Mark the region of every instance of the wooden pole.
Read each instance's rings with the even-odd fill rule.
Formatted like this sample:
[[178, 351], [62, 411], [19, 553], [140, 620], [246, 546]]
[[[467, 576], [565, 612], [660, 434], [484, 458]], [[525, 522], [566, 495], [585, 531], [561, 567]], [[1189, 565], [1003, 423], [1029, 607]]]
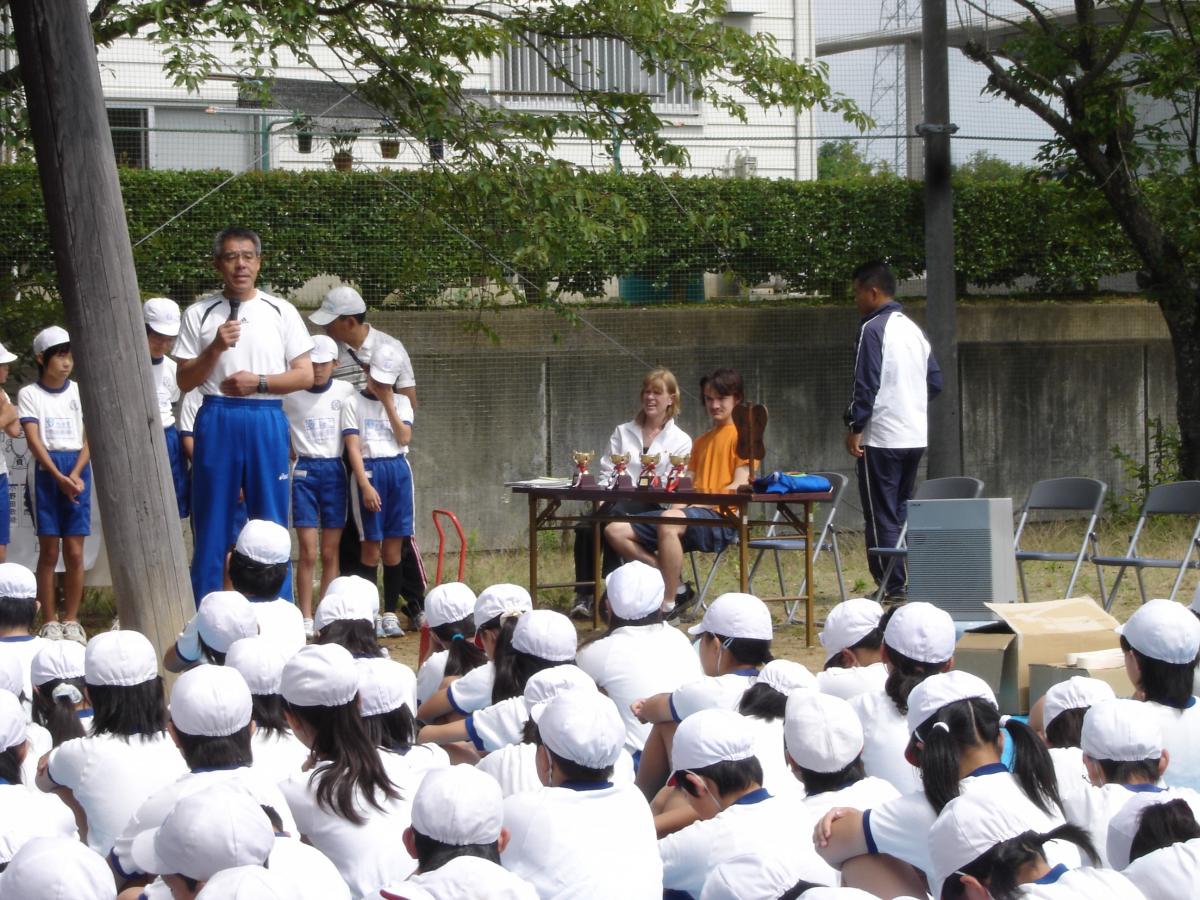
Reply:
[[145, 633], [161, 652], [172, 643], [193, 608], [183, 539], [152, 377], [132, 251], [103, 97], [93, 37], [85, 3], [59, 0], [12, 0], [10, 7], [57, 271], [73, 352], [80, 368], [81, 400], [121, 626]]

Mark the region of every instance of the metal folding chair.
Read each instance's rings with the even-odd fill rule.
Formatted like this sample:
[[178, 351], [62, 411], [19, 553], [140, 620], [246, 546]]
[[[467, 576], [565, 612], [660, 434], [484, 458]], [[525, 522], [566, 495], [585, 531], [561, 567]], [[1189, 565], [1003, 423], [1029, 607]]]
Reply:
[[[1098, 540], [1094, 530], [1107, 489], [1106, 483], [1096, 479], [1079, 477], [1063, 477], [1039, 481], [1032, 486], [1021, 514], [1014, 538], [1014, 550], [1024, 603], [1029, 601], [1024, 566], [1025, 561], [1075, 562], [1064, 596], [1070, 597], [1087, 553], [1090, 542], [1093, 556], [1098, 554]], [[1040, 551], [1021, 548], [1021, 537], [1031, 511], [1050, 511], [1086, 511], [1090, 514], [1077, 551]]]
[[[1096, 565], [1101, 594], [1105, 593], [1101, 567], [1114, 566], [1119, 569], [1111, 591], [1105, 599], [1105, 609], [1110, 611], [1126, 568], [1134, 568], [1143, 604], [1148, 600], [1142, 573], [1145, 568], [1179, 569], [1169, 596], [1174, 600], [1186, 571], [1200, 567], [1200, 481], [1183, 481], [1154, 486], [1150, 489], [1125, 556], [1117, 557], [1092, 556], [1091, 561]], [[1140, 557], [1136, 547], [1150, 516], [1177, 515], [1196, 517], [1196, 523], [1182, 559], [1168, 559]]]
[[[982, 495], [984, 484], [980, 479], [968, 476], [951, 476], [926, 480], [915, 489], [912, 500], [933, 500], [976, 499]], [[895, 547], [867, 548], [867, 555], [887, 561], [880, 583], [874, 595], [875, 601], [883, 601], [888, 581], [897, 564], [907, 559], [906, 537], [907, 523], [903, 526]]]

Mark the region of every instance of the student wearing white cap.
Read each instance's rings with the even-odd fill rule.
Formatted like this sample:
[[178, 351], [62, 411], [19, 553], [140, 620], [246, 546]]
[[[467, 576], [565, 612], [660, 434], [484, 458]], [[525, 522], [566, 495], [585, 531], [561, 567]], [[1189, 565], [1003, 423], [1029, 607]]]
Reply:
[[366, 730], [375, 746], [387, 754], [402, 757], [404, 764], [415, 774], [450, 765], [450, 760], [445, 750], [434, 744], [417, 744], [417, 727], [414, 715], [416, 677], [408, 667], [391, 659], [377, 658], [355, 660], [359, 677], [358, 696], [361, 716]]
[[1073, 677], [1051, 686], [1043, 697], [1034, 703], [1030, 712], [1030, 726], [1046, 741], [1054, 765], [1061, 798], [1065, 809], [1073, 796], [1087, 791], [1090, 784], [1081, 746], [1081, 740], [1084, 717], [1090, 707], [1099, 701], [1116, 698], [1113, 689], [1107, 682], [1082, 676]]
[[[4, 390], [0, 387], [0, 431], [12, 438], [20, 437], [22, 433], [18, 409]], [[0, 503], [3, 509], [10, 509], [9, 490], [9, 479], [6, 456], [0, 453]], [[19, 358], [0, 343], [0, 386], [7, 382], [10, 370], [10, 364]], [[6, 560], [7, 546], [10, 540], [10, 528], [9, 517], [0, 517], [0, 564]]]
[[85, 683], [94, 714], [89, 735], [64, 742], [49, 754], [47, 770], [38, 777], [39, 788], [69, 795], [71, 804], [80, 808], [87, 819], [87, 846], [106, 857], [118, 835], [144, 800], [185, 773], [187, 767], [166, 731], [167, 714], [155, 651], [148, 639], [138, 632], [126, 630], [101, 633], [88, 642], [85, 653]]
[[881, 690], [863, 691], [849, 700], [862, 724], [864, 738], [863, 761], [866, 773], [888, 780], [901, 794], [921, 790], [919, 771], [904, 758], [910, 734], [905, 719], [908, 697], [914, 687], [930, 675], [949, 670], [953, 664], [956, 630], [950, 615], [940, 608], [924, 602], [910, 602], [889, 610], [880, 623], [883, 630], [881, 657], [888, 676]]
[[182, 451], [181, 441], [175, 418], [175, 406], [180, 402], [181, 394], [176, 378], [177, 364], [170, 354], [181, 325], [181, 314], [178, 306], [171, 298], [157, 297], [147, 300], [143, 305], [143, 314], [152, 368], [152, 384], [158, 404], [176, 496], [180, 518], [187, 518], [190, 513], [190, 480], [187, 461]]
[[865, 692], [882, 690], [887, 676], [881, 655], [883, 609], [877, 602], [868, 598], [852, 598], [835, 605], [827, 615], [825, 624], [818, 637], [825, 651], [824, 670], [817, 675], [818, 685], [822, 691], [848, 699]]
[[0, 658], [10, 657], [16, 660], [21, 672], [21, 682], [19, 692], [29, 701], [32, 697], [32, 688], [30, 676], [32, 660], [41, 648], [51, 643], [45, 638], [32, 634], [39, 608], [37, 597], [37, 580], [33, 572], [20, 564], [4, 562], [0, 564]]
[[224, 665], [239, 671], [251, 693], [254, 728], [251, 738], [252, 767], [267, 777], [276, 781], [294, 772], [299, 772], [310, 754], [308, 749], [293, 733], [286, 720], [283, 700], [280, 690], [283, 669], [286, 661], [275, 646], [261, 636], [237, 639], [230, 647]]
[[597, 692], [574, 690], [561, 693], [534, 713], [538, 732], [538, 764], [546, 787], [509, 796], [504, 803], [504, 824], [511, 836], [500, 856], [504, 867], [533, 884], [542, 899], [582, 896], [655, 900], [663, 895], [662, 864], [656, 849], [653, 819], [645, 800], [633, 785], [612, 783], [612, 771], [624, 748], [625, 729], [613, 702]]
[[475, 641], [476, 629], [473, 613], [477, 598], [469, 586], [460, 582], [451, 582], [438, 585], [429, 591], [425, 600], [425, 613], [432, 646], [436, 648], [421, 665], [417, 675], [416, 695], [419, 706], [438, 691], [446, 677], [457, 677], [486, 664], [488, 660], [486, 653]]
[[348, 480], [344, 463], [341, 411], [355, 392], [353, 384], [332, 378], [338, 351], [336, 342], [326, 335], [313, 337], [314, 348], [310, 353], [314, 376], [313, 387], [287, 395], [282, 404], [288, 421], [292, 454], [294, 461], [291, 484], [292, 522], [300, 549], [296, 573], [296, 598], [303, 616], [306, 633], [312, 637], [313, 580], [318, 556], [322, 567], [318, 595], [323, 597], [329, 584], [339, 573], [339, 546], [345, 525], [348, 505]]
[[86, 695], [85, 672], [85, 648], [74, 641], [46, 642], [33, 659], [31, 669], [33, 722], [47, 730], [55, 746], [87, 734], [92, 720], [92, 710]]
[[259, 635], [259, 628], [257, 616], [246, 597], [238, 591], [215, 591], [202, 598], [195, 613], [188, 622], [174, 644], [164, 655], [164, 667], [170, 672], [178, 672], [200, 664], [223, 665], [228, 648], [237, 640]]
[[948, 802], [929, 832], [932, 871], [929, 886], [935, 900], [959, 900], [963, 898], [1047, 898], [1102, 900], [1141, 900], [1142, 894], [1119, 873], [1099, 868], [1075, 869], [1049, 858], [1049, 846], [1073, 845], [1086, 857], [1095, 858], [1095, 849], [1085, 830], [1064, 823], [1047, 830], [1038, 810], [1029, 803], [1014, 802], [1009, 792], [994, 789], [994, 783]]
[[297, 823], [299, 833], [333, 862], [355, 898], [366, 896], [383, 884], [404, 880], [415, 868], [416, 861], [400, 850], [403, 832], [410, 823], [412, 798], [422, 773], [405, 764], [403, 756], [384, 752], [375, 747], [364, 726], [358, 703], [359, 669], [349, 652], [335, 643], [306, 646], [286, 663], [281, 681], [289, 723], [298, 737], [311, 749], [312, 769], [291, 775], [279, 784]]
[[1107, 837], [1108, 856], [1126, 877], [1149, 898], [1177, 896], [1187, 885], [1200, 885], [1200, 828], [1194, 808], [1179, 798], [1170, 799], [1162, 794], [1137, 794], [1132, 797], [1110, 821]]
[[387, 656], [387, 652], [379, 644], [376, 625], [379, 621], [379, 595], [377, 586], [359, 576], [340, 576], [332, 581], [315, 613], [314, 626], [317, 644], [340, 644], [356, 658], [374, 658]]
[[797, 790], [799, 786], [788, 765], [784, 748], [785, 716], [788, 696], [794, 691], [803, 689], [816, 692], [816, 679], [808, 669], [799, 663], [790, 660], [774, 659], [763, 667], [756, 682], [742, 695], [737, 711], [748, 719], [755, 731], [754, 752], [763, 769], [763, 787], [777, 795]]
[[651, 729], [650, 724], [639, 721], [630, 707], [636, 700], [662, 693], [670, 693], [682, 685], [703, 675], [699, 660], [686, 637], [677, 629], [663, 622], [661, 610], [665, 586], [659, 570], [640, 561], [633, 561], [620, 566], [605, 578], [608, 632], [580, 647], [577, 662], [613, 700], [621, 712], [627, 734], [626, 747], [637, 762]]
[[1166, 599], [1154, 599], [1140, 607], [1121, 628], [1121, 646], [1125, 654], [1125, 668], [1140, 695], [1158, 715], [1162, 725], [1164, 747], [1171, 756], [1170, 774], [1164, 779], [1168, 785], [1200, 790], [1200, 707], [1193, 692], [1200, 645], [1200, 621], [1182, 605]]
[[54, 900], [116, 900], [116, 890], [112, 872], [101, 856], [74, 839], [59, 837], [39, 837], [25, 843], [12, 858], [0, 879], [0, 895], [4, 900], [24, 898], [43, 898]]
[[[827, 887], [814, 878], [814, 873], [807, 869], [804, 860], [774, 856], [764, 859], [754, 851], [724, 860], [712, 870], [705, 882], [698, 900], [827, 900], [876, 900], [875, 895], [854, 889]], [[816, 873], [815, 878], [823, 877], [821, 873]]]
[[762, 769], [754, 754], [754, 732], [745, 718], [729, 710], [711, 709], [695, 713], [680, 724], [671, 750], [675, 784], [684, 792], [700, 820], [658, 841], [658, 847], [663, 863], [663, 887], [699, 897], [708, 875], [724, 861], [753, 849], [764, 860], [779, 857], [821, 871], [820, 862], [808, 843], [795, 833], [797, 806], [788, 799], [772, 796], [762, 785]]
[[449, 715], [462, 716], [494, 703], [494, 697], [496, 662], [509, 651], [514, 630], [519, 619], [533, 608], [531, 596], [525, 588], [515, 584], [499, 583], [488, 587], [478, 595], [473, 612], [473, 618], [479, 640], [489, 661], [456, 678], [446, 676], [449, 683], [444, 685], [418, 707], [418, 718], [424, 723], [433, 723]]
[[242, 529], [229, 560], [228, 574], [233, 590], [242, 593], [252, 605], [259, 624], [260, 633], [275, 644], [286, 659], [306, 643], [306, 630], [301, 611], [281, 594], [286, 582], [291, 558], [291, 540], [287, 527], [268, 520], [250, 519]]

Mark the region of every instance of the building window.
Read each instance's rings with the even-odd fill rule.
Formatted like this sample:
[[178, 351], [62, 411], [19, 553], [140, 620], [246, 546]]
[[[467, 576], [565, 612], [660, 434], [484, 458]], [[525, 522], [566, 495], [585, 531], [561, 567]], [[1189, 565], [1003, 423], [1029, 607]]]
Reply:
[[148, 110], [144, 108], [107, 108], [107, 116], [117, 165], [121, 167], [134, 168], [148, 168]]
[[651, 94], [654, 111], [661, 113], [692, 114], [700, 112], [700, 102], [692, 98], [686, 85], [678, 81], [671, 86], [666, 72], [647, 73], [635, 52], [622, 41], [611, 38], [597, 38], [575, 41], [559, 41], [537, 35], [528, 35], [528, 43], [511, 49], [503, 58], [503, 91], [506, 105], [528, 108], [559, 109], [575, 106], [574, 87], [550, 72], [547, 59], [568, 71], [575, 86], [592, 91], [614, 91]]

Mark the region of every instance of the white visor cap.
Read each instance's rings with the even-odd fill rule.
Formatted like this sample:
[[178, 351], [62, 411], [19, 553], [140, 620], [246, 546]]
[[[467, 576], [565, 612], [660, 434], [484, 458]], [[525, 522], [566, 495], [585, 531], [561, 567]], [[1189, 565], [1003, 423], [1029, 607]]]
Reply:
[[425, 613], [428, 624], [432, 628], [461, 621], [472, 616], [477, 599], [476, 594], [469, 586], [461, 582], [451, 582], [438, 585], [428, 592], [425, 599]]
[[944, 610], [926, 602], [911, 602], [899, 607], [889, 620], [884, 633], [884, 641], [888, 646], [909, 659], [926, 664], [935, 664], [947, 662], [954, 656], [956, 641], [956, 630], [952, 617]]
[[1177, 665], [1183, 665], [1195, 662], [1200, 651], [1200, 621], [1187, 607], [1168, 599], [1152, 599], [1136, 610], [1118, 631], [1135, 650], [1150, 658]]
[[146, 301], [143, 306], [143, 315], [145, 325], [158, 334], [170, 337], [176, 337], [179, 333], [181, 326], [181, 314], [178, 304], [169, 298], [163, 297], [156, 297]]
[[820, 642], [825, 651], [825, 662], [835, 655], [857, 643], [877, 627], [883, 614], [883, 609], [879, 603], [870, 599], [861, 597], [846, 600], [833, 607], [827, 615], [825, 624], [818, 636]]
[[858, 715], [846, 700], [814, 690], [800, 689], [791, 693], [787, 700], [784, 727], [785, 746], [788, 754], [797, 765], [806, 770], [822, 773], [840, 772], [861, 756], [864, 744], [864, 734]]
[[338, 359], [339, 354], [337, 344], [333, 339], [325, 335], [314, 335], [313, 340], [314, 346], [310, 353], [310, 361], [314, 364], [324, 364], [334, 362]]
[[365, 302], [357, 290], [347, 285], [342, 285], [332, 289], [326, 293], [319, 308], [309, 315], [309, 321], [321, 326], [327, 325], [340, 316], [361, 314], [366, 312], [367, 308]]
[[770, 611], [762, 600], [752, 594], [732, 592], [720, 595], [706, 610], [701, 621], [687, 630], [689, 634], [696, 635], [708, 633], [726, 638], [761, 640], [773, 640], [773, 629]]

